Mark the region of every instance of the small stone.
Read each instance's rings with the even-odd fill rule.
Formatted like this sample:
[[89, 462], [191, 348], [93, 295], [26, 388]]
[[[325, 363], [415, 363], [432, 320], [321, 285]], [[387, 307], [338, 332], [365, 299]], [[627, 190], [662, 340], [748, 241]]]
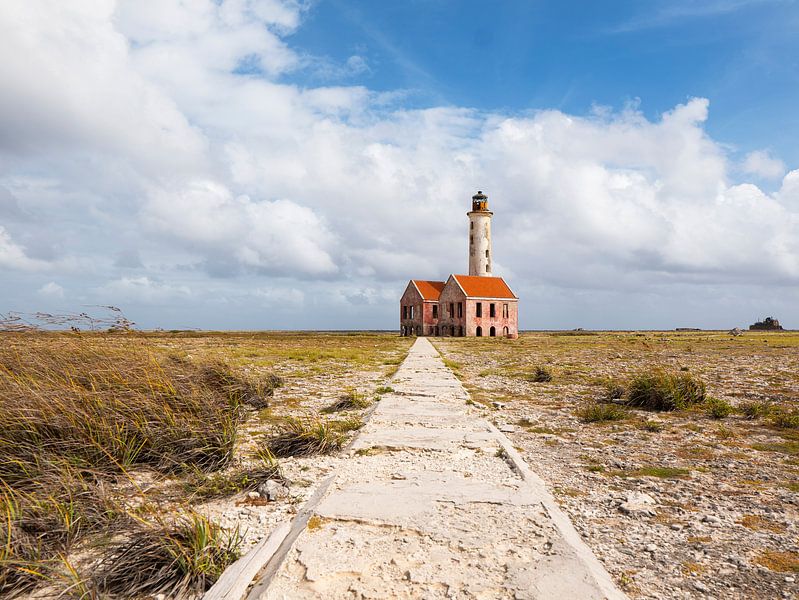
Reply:
[[675, 523], [670, 526], [671, 529], [675, 531], [681, 531], [683, 528], [683, 526]]
[[391, 476], [390, 476], [392, 480], [406, 480], [407, 478], [404, 474], [400, 473], [392, 473]]
[[703, 583], [700, 581], [694, 581], [693, 585], [695, 589], [701, 592], [708, 592], [709, 590], [708, 586]]
[[492, 402], [492, 405], [497, 409], [501, 409], [505, 408], [506, 405], [504, 403], [498, 402], [494, 401], [496, 402]]
[[796, 578], [792, 576], [786, 576], [783, 580], [787, 583], [794, 583], [796, 580]]
[[658, 549], [657, 545], [651, 543], [646, 546], [646, 551], [652, 553], [656, 552]]
[[705, 515], [702, 519], [702, 521], [707, 523], [714, 524], [719, 524], [722, 522], [720, 518], [718, 516], [714, 515]]
[[247, 493], [247, 498], [254, 500], [260, 498], [260, 494], [256, 491], [251, 491]]
[[270, 501], [274, 501], [289, 496], [289, 489], [283, 483], [270, 479], [259, 485], [257, 490], [260, 496], [266, 498]]
[[499, 427], [500, 431], [504, 433], [512, 433], [516, 431], [516, 427], [514, 425], [510, 424], [504, 424]]
[[642, 492], [632, 492], [627, 494], [626, 501], [619, 505], [619, 510], [627, 515], [635, 517], [650, 516], [654, 516], [657, 514], [653, 508], [657, 502], [650, 496]]

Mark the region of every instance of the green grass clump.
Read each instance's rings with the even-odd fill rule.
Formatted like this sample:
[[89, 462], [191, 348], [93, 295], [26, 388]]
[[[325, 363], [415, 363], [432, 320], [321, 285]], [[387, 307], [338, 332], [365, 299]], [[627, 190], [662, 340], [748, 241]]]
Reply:
[[765, 417], [769, 415], [772, 409], [771, 403], [767, 401], [747, 401], [739, 405], [739, 412], [747, 419], [752, 420]]
[[288, 418], [277, 434], [266, 440], [266, 446], [275, 457], [306, 456], [317, 454], [328, 454], [340, 449], [344, 441], [344, 435], [337, 427], [328, 422], [317, 420], [304, 420], [296, 418]]
[[628, 417], [628, 412], [623, 408], [615, 404], [591, 402], [584, 405], [577, 410], [576, 414], [583, 422], [590, 423], [617, 421], [622, 420]]
[[684, 479], [690, 477], [690, 469], [672, 467], [645, 467], [629, 471], [615, 471], [611, 474], [621, 477], [652, 477], [668, 479]]
[[170, 525], [160, 524], [144, 524], [126, 541], [111, 550], [107, 557], [97, 568], [93, 577], [94, 585], [101, 594], [112, 594], [118, 597], [136, 597], [167, 592], [173, 597], [202, 594], [219, 578], [226, 567], [238, 559], [241, 537], [238, 530], [228, 531], [201, 515], [191, 514]]
[[722, 399], [714, 397], [708, 397], [705, 402], [704, 405], [708, 414], [715, 419], [724, 419], [732, 413], [734, 409], [728, 402]]
[[329, 413], [347, 410], [355, 410], [367, 408], [370, 404], [370, 403], [364, 396], [353, 389], [349, 389], [345, 394], [341, 395], [337, 401], [322, 410], [322, 412]]
[[660, 370], [639, 373], [629, 384], [627, 401], [628, 405], [656, 411], [666, 411], [681, 410], [704, 402], [706, 395], [705, 383], [686, 372], [670, 373]]
[[276, 460], [271, 467], [241, 470], [230, 473], [219, 473], [207, 474], [198, 472], [184, 482], [184, 489], [191, 499], [208, 500], [232, 495], [244, 491], [251, 491], [257, 489], [259, 485], [271, 479], [282, 479], [282, 472]]
[[528, 378], [531, 381], [539, 383], [548, 382], [552, 381], [553, 377], [551, 371], [547, 368], [543, 366], [537, 366], [533, 372]]
[[658, 433], [662, 431], [665, 427], [663, 423], [659, 421], [647, 420], [641, 420], [637, 425], [638, 428], [642, 430], [654, 433]]
[[389, 386], [380, 386], [375, 390], [375, 394], [380, 395], [384, 394], [393, 393], [395, 392], [394, 388]]
[[604, 399], [610, 401], [622, 399], [626, 391], [624, 386], [616, 382], [611, 381], [605, 384], [604, 389]]
[[794, 410], [790, 411], [786, 410], [774, 410], [769, 420], [772, 426], [782, 429], [795, 429], [799, 428], [799, 410]]

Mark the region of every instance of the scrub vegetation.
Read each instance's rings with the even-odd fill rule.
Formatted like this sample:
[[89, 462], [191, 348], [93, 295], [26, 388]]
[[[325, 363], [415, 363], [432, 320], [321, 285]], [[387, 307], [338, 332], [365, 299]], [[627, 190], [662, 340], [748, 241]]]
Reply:
[[[268, 480], [284, 481], [281, 465], [259, 439], [306, 432], [302, 453], [336, 451], [362, 423], [359, 416], [372, 389], [386, 384], [386, 365], [404, 357], [410, 342], [390, 335], [165, 332], [141, 333], [124, 326], [102, 331], [45, 332], [18, 322], [0, 333], [0, 598], [35, 592], [44, 596], [126, 598], [138, 594], [165, 594], [171, 597], [195, 597], [202, 594], [239, 555], [245, 530], [235, 526], [222, 527], [202, 511], [205, 502], [246, 497]], [[322, 415], [326, 397], [348, 398], [347, 419], [328, 420]], [[365, 373], [375, 382], [357, 392], [351, 384]], [[316, 390], [323, 379], [327, 393], [301, 394], [311, 383]]]
[[[471, 406], [498, 423], [516, 424], [511, 441], [552, 487], [577, 527], [631, 597], [684, 597], [707, 587], [707, 594], [724, 598], [734, 588], [736, 597], [771, 599], [789, 591], [784, 574], [795, 572], [796, 540], [795, 511], [799, 495], [799, 333], [793, 331], [728, 333], [724, 331], [612, 332], [524, 332], [517, 341], [470, 338], [438, 338], [433, 341], [446, 360], [460, 365], [459, 375], [474, 401]], [[645, 493], [653, 499], [651, 515], [632, 517], [618, 508], [630, 494]], [[689, 578], [681, 569], [687, 547], [696, 558]], [[642, 552], [642, 539], [658, 547], [654, 553]], [[718, 569], [719, 561], [735, 560], [735, 567]], [[541, 372], [557, 374], [544, 383]]]

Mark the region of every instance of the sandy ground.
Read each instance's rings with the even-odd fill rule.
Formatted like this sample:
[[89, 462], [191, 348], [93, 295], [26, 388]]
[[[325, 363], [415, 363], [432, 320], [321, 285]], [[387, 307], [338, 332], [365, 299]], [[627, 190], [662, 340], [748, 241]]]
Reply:
[[[574, 413], [581, 405], [602, 395], [604, 383], [610, 378], [621, 381], [640, 370], [656, 367], [688, 371], [707, 382], [709, 393], [737, 405], [746, 400], [769, 400], [788, 409], [799, 405], [799, 335], [751, 333], [736, 338], [723, 334], [663, 332], [619, 334], [528, 334], [517, 340], [438, 339], [433, 341], [458, 372], [485, 414], [506, 431], [529, 464], [546, 480], [584, 538], [629, 596], [644, 598], [788, 598], [797, 597], [799, 481], [799, 437], [796, 430], [777, 429], [764, 420], [748, 420], [736, 414], [715, 420], [701, 409], [676, 413], [631, 412], [628, 419], [609, 423], [584, 423]], [[545, 366], [554, 374], [551, 383], [529, 381], [535, 366]], [[631, 499], [638, 510], [624, 511]]]

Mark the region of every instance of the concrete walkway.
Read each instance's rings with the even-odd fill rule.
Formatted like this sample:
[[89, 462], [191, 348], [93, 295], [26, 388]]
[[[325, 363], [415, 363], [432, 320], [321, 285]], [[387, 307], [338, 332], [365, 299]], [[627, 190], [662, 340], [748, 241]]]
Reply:
[[249, 599], [346, 598], [495, 598], [579, 600], [626, 597], [617, 590], [606, 571], [582, 541], [536, 475], [529, 470], [504, 435], [467, 405], [468, 394], [426, 338], [418, 338], [392, 384], [396, 393], [385, 395], [352, 447], [352, 456], [342, 460], [332, 482], [311, 508], [306, 527], [273, 558], [265, 575], [252, 591]]

